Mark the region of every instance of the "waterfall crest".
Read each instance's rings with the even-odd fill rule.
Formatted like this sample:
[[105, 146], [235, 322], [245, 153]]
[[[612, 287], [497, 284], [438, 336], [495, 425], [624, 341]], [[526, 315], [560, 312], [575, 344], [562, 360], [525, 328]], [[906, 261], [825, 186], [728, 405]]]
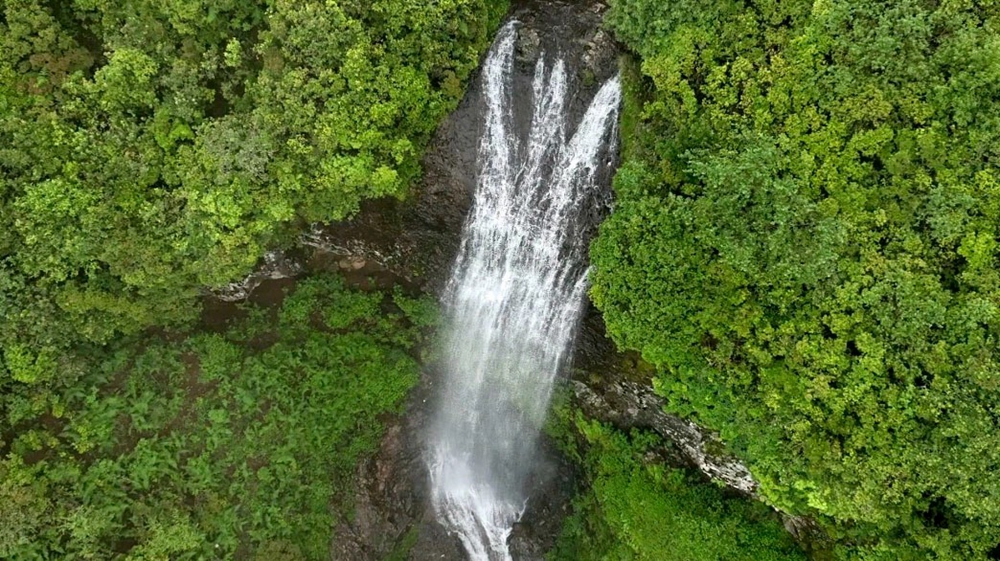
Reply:
[[[595, 177], [613, 140], [621, 94], [619, 78], [612, 78], [600, 88], [571, 137], [567, 139], [567, 73], [562, 59], [548, 65], [542, 56], [535, 66], [530, 103], [514, 90], [513, 70], [517, 22], [502, 27], [482, 69], [486, 121], [478, 152], [479, 175], [472, 211], [464, 227], [462, 245], [445, 296], [447, 332], [445, 336], [443, 394], [437, 410], [428, 455], [433, 504], [440, 521], [457, 534], [473, 561], [510, 561], [507, 540], [527, 501], [525, 482], [534, 465], [538, 430], [544, 420], [555, 378], [567, 356], [586, 291], [584, 212], [593, 205], [599, 189]], [[531, 110], [530, 130], [520, 139], [513, 124], [516, 112]]]

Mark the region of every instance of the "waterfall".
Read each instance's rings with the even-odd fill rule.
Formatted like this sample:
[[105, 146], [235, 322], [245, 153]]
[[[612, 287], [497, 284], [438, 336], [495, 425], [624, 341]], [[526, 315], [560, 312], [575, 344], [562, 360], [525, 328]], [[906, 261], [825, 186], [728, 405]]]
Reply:
[[[533, 468], [539, 429], [544, 420], [555, 378], [567, 357], [586, 292], [585, 212], [593, 206], [599, 190], [595, 176], [613, 139], [621, 93], [617, 76], [603, 85], [567, 141], [567, 73], [562, 59], [547, 65], [543, 56], [536, 64], [531, 93], [514, 91], [513, 69], [517, 24], [513, 21], [502, 28], [482, 67], [486, 119], [478, 156], [479, 175], [472, 211], [464, 227], [462, 244], [445, 297], [447, 328], [444, 344], [444, 379], [428, 456], [434, 506], [440, 522], [458, 535], [473, 561], [510, 561], [506, 542], [527, 501], [526, 481]], [[529, 131], [521, 139], [515, 129], [515, 113], [531, 110]]]

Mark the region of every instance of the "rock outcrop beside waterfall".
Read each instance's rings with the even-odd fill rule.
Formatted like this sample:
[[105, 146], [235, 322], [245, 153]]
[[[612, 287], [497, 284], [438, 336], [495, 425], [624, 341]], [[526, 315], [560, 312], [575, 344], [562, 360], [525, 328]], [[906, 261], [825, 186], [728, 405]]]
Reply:
[[576, 403], [588, 417], [600, 419], [623, 429], [637, 428], [650, 429], [674, 444], [678, 453], [671, 458], [675, 464], [686, 465], [699, 470], [712, 479], [722, 482], [730, 488], [752, 496], [758, 486], [747, 468], [737, 459], [722, 452], [723, 446], [716, 436], [691, 422], [663, 412], [663, 400], [653, 392], [649, 385], [618, 378], [613, 376], [598, 383], [588, 383], [578, 380], [571, 381], [572, 392]]

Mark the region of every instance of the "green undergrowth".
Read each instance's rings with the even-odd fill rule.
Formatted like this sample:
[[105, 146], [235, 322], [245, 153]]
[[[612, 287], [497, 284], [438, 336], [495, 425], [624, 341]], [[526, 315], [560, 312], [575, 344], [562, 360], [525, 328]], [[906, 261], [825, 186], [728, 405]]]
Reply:
[[574, 513], [566, 520], [556, 548], [549, 554], [548, 561], [790, 561], [807, 559], [784, 529], [772, 510], [758, 502], [732, 495], [692, 473], [664, 465], [655, 452], [666, 444], [655, 434], [637, 431], [627, 434], [585, 417], [563, 402], [557, 405], [547, 433], [556, 440], [567, 455], [582, 465], [587, 483], [573, 502]]
[[0, 559], [244, 559], [281, 560], [327, 558], [334, 516], [351, 515], [337, 497], [349, 489], [356, 462], [375, 448], [383, 429], [382, 414], [398, 411], [407, 392], [418, 380], [417, 348], [436, 315], [433, 302], [408, 298], [401, 293], [362, 292], [346, 288], [339, 276], [320, 276], [301, 281], [280, 307], [247, 306], [246, 318], [235, 320], [223, 333], [199, 332], [182, 336], [150, 335], [126, 341], [87, 357], [81, 382], [39, 404], [24, 403], [7, 414], [15, 435], [5, 434], [0, 472]]

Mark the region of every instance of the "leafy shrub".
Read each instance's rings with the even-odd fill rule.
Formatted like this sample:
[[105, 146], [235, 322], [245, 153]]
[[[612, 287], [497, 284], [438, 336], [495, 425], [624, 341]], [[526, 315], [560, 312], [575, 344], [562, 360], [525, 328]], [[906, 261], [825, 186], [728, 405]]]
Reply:
[[995, 343], [1000, 335], [998, 256], [1000, 129], [1000, 12], [992, 2], [941, 3], [856, 0], [769, 2], [616, 0], [610, 20], [618, 35], [642, 57], [641, 66], [628, 76], [624, 162], [614, 184], [619, 200], [594, 245], [594, 298], [619, 346], [637, 350], [660, 371], [655, 385], [674, 411], [714, 428], [747, 461], [769, 501], [787, 511], [818, 515], [841, 544], [844, 559], [982, 559], [1000, 543], [1000, 432], [997, 427], [1000, 380]]
[[[142, 337], [93, 354], [91, 375], [59, 397], [66, 413], [57, 419], [50, 408], [21, 424], [0, 467], [0, 555], [12, 559], [81, 557], [153, 559], [263, 558], [310, 559], [327, 558], [333, 517], [348, 515], [350, 482], [359, 459], [377, 448], [384, 413], [398, 411], [406, 392], [417, 382], [419, 365], [413, 355], [422, 333], [392, 306], [388, 294], [349, 290], [338, 276], [320, 276], [301, 281], [276, 314], [253, 314], [224, 333], [194, 333], [182, 338]], [[339, 320], [335, 326], [317, 321], [335, 313]], [[262, 332], [272, 332], [269, 345], [260, 346]]]

